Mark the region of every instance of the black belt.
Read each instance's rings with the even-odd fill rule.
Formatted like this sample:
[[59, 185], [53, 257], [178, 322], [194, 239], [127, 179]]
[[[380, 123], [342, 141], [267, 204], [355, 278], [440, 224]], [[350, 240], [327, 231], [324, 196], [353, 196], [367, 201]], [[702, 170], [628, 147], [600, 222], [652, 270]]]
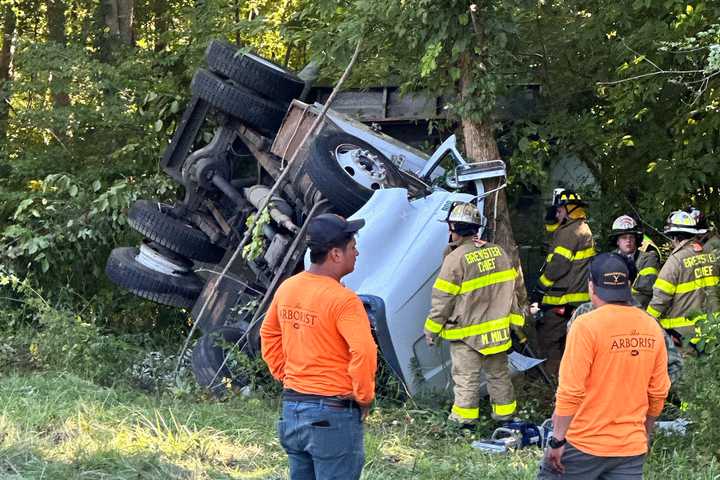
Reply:
[[346, 399], [342, 399], [335, 396], [325, 396], [314, 394], [307, 394], [295, 391], [291, 389], [285, 388], [283, 391], [282, 397], [283, 401], [301, 402], [322, 404], [339, 408], [354, 408], [361, 409], [355, 400]]

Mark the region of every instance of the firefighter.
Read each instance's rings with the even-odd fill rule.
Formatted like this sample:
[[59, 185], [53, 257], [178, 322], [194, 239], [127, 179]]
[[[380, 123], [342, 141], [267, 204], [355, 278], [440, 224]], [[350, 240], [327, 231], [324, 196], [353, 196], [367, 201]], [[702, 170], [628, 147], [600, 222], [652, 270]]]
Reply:
[[553, 201], [551, 205], [546, 209], [546, 214], [544, 219], [544, 223], [545, 231], [551, 236], [557, 229], [560, 225], [557, 216], [557, 209], [556, 200], [559, 196], [564, 190], [563, 188], [556, 188], [553, 192]]
[[628, 258], [630, 270], [634, 270], [635, 275], [631, 274], [635, 279], [632, 284], [632, 294], [636, 303], [645, 309], [652, 298], [652, 289], [660, 268], [660, 253], [658, 248], [649, 237], [645, 236], [635, 219], [627, 215], [622, 215], [614, 220], [610, 237], [612, 243], [617, 253]]
[[574, 309], [579, 305], [590, 300], [588, 291], [589, 265], [591, 258], [596, 254], [591, 231], [587, 224], [585, 208], [587, 205], [575, 191], [564, 190], [555, 197], [553, 202], [559, 226], [554, 230], [546, 262], [533, 295], [532, 312], [542, 311], [543, 315], [537, 324], [538, 343], [547, 358], [546, 368], [551, 375], [557, 376], [567, 333], [566, 325]]
[[699, 241], [706, 249], [715, 250], [720, 250], [720, 237], [714, 229], [710, 229], [706, 218], [702, 211], [692, 206], [685, 209], [696, 221], [697, 227], [700, 231], [706, 232], [699, 235]]
[[431, 309], [425, 324], [425, 334], [428, 345], [435, 345], [439, 337], [449, 341], [454, 385], [454, 402], [449, 419], [463, 426], [472, 426], [478, 421], [481, 381], [483, 371], [487, 382], [487, 388], [492, 406], [492, 418], [500, 422], [512, 419], [517, 407], [508, 364], [507, 352], [511, 347], [511, 328], [520, 329], [525, 323], [517, 305], [515, 284], [518, 274], [509, 257], [500, 246], [481, 240], [478, 232], [483, 224], [478, 208], [470, 203], [457, 203], [452, 207], [446, 220], [450, 230], [450, 244], [432, 292]]
[[687, 338], [692, 346], [697, 341], [695, 324], [698, 320], [706, 319], [708, 314], [716, 312], [717, 308], [714, 291], [720, 280], [717, 255], [701, 243], [700, 238], [707, 233], [707, 229], [699, 228], [695, 217], [685, 211], [672, 211], [667, 220], [664, 233], [671, 238], [673, 250], [660, 271], [653, 287], [653, 296], [647, 308], [648, 312], [680, 343]]

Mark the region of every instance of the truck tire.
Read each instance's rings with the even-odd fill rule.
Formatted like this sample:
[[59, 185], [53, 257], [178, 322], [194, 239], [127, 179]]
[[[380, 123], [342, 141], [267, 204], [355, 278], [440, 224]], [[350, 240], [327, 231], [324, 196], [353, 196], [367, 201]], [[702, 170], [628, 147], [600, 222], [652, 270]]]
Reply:
[[174, 274], [163, 273], [149, 268], [136, 261], [139, 250], [133, 247], [121, 247], [113, 250], [108, 258], [106, 265], [106, 274], [111, 281], [121, 287], [128, 290], [136, 295], [162, 304], [179, 307], [188, 308], [192, 307], [199, 295], [203, 287], [203, 281], [195, 274], [191, 272], [185, 272]]
[[224, 255], [224, 250], [211, 242], [208, 236], [203, 232], [184, 220], [178, 219], [170, 215], [171, 206], [163, 203], [146, 200], [138, 200], [133, 204], [128, 213], [128, 219], [130, 226], [147, 238], [178, 254], [188, 258], [207, 263], [218, 263]]
[[[316, 187], [341, 215], [348, 216], [360, 209], [370, 198], [375, 190], [382, 188], [405, 186], [401, 174], [396, 166], [385, 156], [369, 144], [347, 133], [326, 133], [317, 137], [312, 146], [310, 155], [305, 167], [308, 174]], [[347, 146], [363, 152], [359, 161], [341, 161], [338, 152]], [[379, 176], [372, 178], [372, 172]]]
[[281, 104], [286, 104], [299, 97], [304, 88], [304, 81], [278, 65], [263, 58], [249, 53], [239, 54], [237, 48], [225, 42], [214, 40], [208, 46], [206, 52], [206, 59], [209, 70], [233, 81], [237, 84], [245, 87], [265, 97]]
[[[230, 345], [236, 344], [246, 333], [245, 328], [227, 327], [220, 327], [205, 334], [198, 341], [192, 353], [191, 367], [198, 384], [206, 388], [217, 398], [222, 399], [228, 394], [227, 382], [229, 378], [232, 386], [238, 388], [245, 386], [250, 382], [246, 375], [234, 376], [227, 364], [222, 365], [227, 353], [227, 347], [222, 345], [223, 342]], [[243, 339], [235, 348], [242, 351], [247, 339]]]
[[286, 110], [282, 105], [270, 100], [263, 98], [246, 88], [225, 80], [205, 69], [198, 69], [193, 78], [191, 88], [193, 94], [206, 101], [214, 108], [234, 117], [251, 127], [267, 133], [276, 133], [283, 120]]

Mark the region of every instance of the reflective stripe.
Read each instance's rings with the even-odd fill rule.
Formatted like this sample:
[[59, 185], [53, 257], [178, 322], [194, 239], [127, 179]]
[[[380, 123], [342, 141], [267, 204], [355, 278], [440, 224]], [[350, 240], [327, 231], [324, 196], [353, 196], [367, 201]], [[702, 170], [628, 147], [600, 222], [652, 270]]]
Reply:
[[453, 405], [451, 411], [456, 415], [464, 419], [470, 420], [474, 420], [479, 418], [479, 408], [466, 408], [460, 407], [456, 405]]
[[545, 262], [548, 263], [552, 260], [553, 254], [554, 253], [551, 253], [546, 256]]
[[554, 223], [556, 224], [545, 224], [545, 227], [546, 231], [551, 233], [555, 231], [559, 228], [559, 223]]
[[519, 314], [512, 314], [512, 312], [509, 316], [511, 324], [519, 326], [524, 326], [525, 322], [525, 318], [523, 315]]
[[434, 283], [433, 288], [443, 292], [452, 295], [457, 295], [460, 291], [461, 287], [438, 277]]
[[506, 329], [508, 329], [510, 324], [510, 316], [497, 319], [478, 324], [454, 329], [445, 329], [440, 332], [440, 336], [448, 340], [458, 340], [469, 337]]
[[425, 323], [424, 326], [425, 329], [433, 333], [438, 333], [442, 330], [443, 326], [429, 318], [427, 318]]
[[657, 310], [651, 306], [648, 306], [646, 311], [652, 316], [657, 319], [661, 316], [661, 312]]
[[498, 416], [506, 416], [515, 413], [517, 406], [517, 402], [513, 401], [512, 403], [502, 405], [494, 404], [492, 405], [493, 413]]
[[656, 288], [669, 295], [674, 295], [677, 287], [673, 284], [663, 279], [657, 278], [652, 288]]
[[573, 260], [582, 260], [590, 258], [596, 255], [596, 252], [593, 246], [584, 250], [581, 250], [575, 253], [574, 257], [573, 255]]
[[573, 253], [571, 250], [561, 246], [556, 246], [553, 252], [554, 253], [559, 254], [567, 259], [572, 261], [573, 259]]
[[713, 287], [720, 283], [720, 277], [715, 276], [706, 277], [698, 278], [692, 281], [679, 284], [676, 288], [676, 293], [680, 294], [687, 293], [702, 288], [709, 287]]
[[[592, 247], [582, 250], [573, 253], [571, 250], [561, 246], [557, 246], [551, 255], [556, 254], [560, 255], [567, 259], [571, 261], [575, 261], [587, 259], [592, 257], [596, 255], [595, 247]], [[550, 260], [550, 258], [546, 258], [546, 262]]]
[[489, 355], [499, 353], [507, 350], [512, 346], [512, 342], [511, 340], [503, 344], [483, 349], [480, 350], [480, 353], [484, 355]]
[[434, 284], [434, 288], [450, 295], [455, 295], [467, 293], [491, 285], [505, 282], [513, 280], [518, 277], [517, 271], [513, 268], [506, 270], [497, 272], [472, 279], [464, 282], [459, 286], [443, 279], [437, 278]]
[[653, 287], [658, 289], [669, 295], [689, 293], [702, 288], [713, 287], [720, 283], [720, 277], [714, 276], [698, 278], [689, 282], [686, 282], [675, 285], [665, 280], [658, 278], [655, 282]]
[[589, 293], [583, 293], [577, 293], [567, 294], [560, 296], [553, 296], [547, 295], [543, 296], [542, 301], [543, 304], [552, 305], [562, 305], [570, 303], [586, 302], [590, 300]]
[[656, 275], [658, 274], [658, 270], [656, 268], [652, 267], [648, 267], [641, 269], [638, 273], [639, 276]]
[[463, 282], [459, 293], [466, 293], [491, 285], [505, 282], [513, 280], [518, 276], [517, 272], [513, 267], [512, 269], [497, 272], [479, 277]]
[[634, 295], [641, 293], [640, 292], [634, 288], [631, 288], [631, 293]]
[[666, 329], [680, 328], [689, 326], [693, 326], [699, 320], [703, 320], [707, 319], [707, 314], [703, 314], [695, 317], [691, 319], [686, 317], [664, 318], [660, 320], [661, 326]]
[[544, 274], [540, 276], [539, 280], [542, 285], [549, 288], [550, 287], [556, 282], [549, 280]]

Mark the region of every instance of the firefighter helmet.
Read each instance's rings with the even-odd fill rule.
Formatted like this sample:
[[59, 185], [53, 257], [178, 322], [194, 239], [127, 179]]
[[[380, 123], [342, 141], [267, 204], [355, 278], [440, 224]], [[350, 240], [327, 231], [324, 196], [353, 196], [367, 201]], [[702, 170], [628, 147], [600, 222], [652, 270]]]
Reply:
[[638, 246], [639, 246], [643, 238], [643, 232], [635, 219], [628, 215], [623, 215], [616, 218], [612, 225], [612, 230], [610, 234], [610, 239], [617, 239], [619, 236], [627, 234], [635, 234]]
[[673, 212], [668, 216], [664, 230], [665, 234], [671, 235], [675, 233], [681, 233], [695, 235], [704, 233], [704, 231], [698, 228], [696, 219], [689, 213], [683, 210], [679, 210]]
[[447, 220], [448, 223], [462, 223], [471, 225], [482, 226], [483, 224], [481, 215], [476, 205], [469, 203], [459, 202], [454, 204], [450, 210]]
[[689, 207], [684, 210], [689, 213], [696, 221], [696, 226], [699, 234], [703, 234], [707, 232], [707, 220], [705, 216], [702, 211], [692, 206]]
[[553, 200], [553, 205], [557, 207], [562, 206], [568, 206], [568, 205], [580, 207], [586, 207], [588, 206], [587, 202], [583, 201], [579, 194], [573, 190], [565, 189], [555, 196]]

